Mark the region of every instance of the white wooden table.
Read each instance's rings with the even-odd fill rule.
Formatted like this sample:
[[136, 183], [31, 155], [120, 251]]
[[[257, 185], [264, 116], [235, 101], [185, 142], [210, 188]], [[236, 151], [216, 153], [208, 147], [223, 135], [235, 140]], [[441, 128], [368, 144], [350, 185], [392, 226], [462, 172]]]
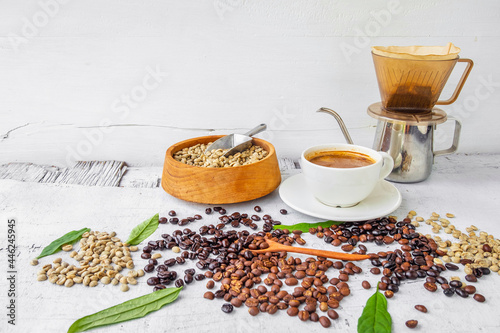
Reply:
[[[78, 285], [67, 288], [36, 280], [36, 274], [43, 264], [50, 263], [56, 256], [42, 258], [38, 267], [29, 266], [29, 261], [38, 255], [43, 247], [66, 232], [85, 227], [101, 231], [115, 231], [123, 241], [135, 225], [158, 212], [164, 217], [172, 208], [181, 216], [190, 216], [196, 213], [202, 214], [204, 219], [188, 226], [196, 230], [203, 224], [215, 223], [218, 215], [204, 215], [206, 205], [189, 203], [173, 198], [157, 187], [150, 188], [132, 187], [138, 184], [152, 184], [161, 174], [161, 167], [145, 169], [129, 169], [122, 182], [123, 187], [95, 187], [74, 185], [29, 183], [12, 180], [0, 180], [0, 268], [3, 272], [0, 281], [0, 300], [1, 307], [0, 332], [65, 332], [76, 319], [135, 297], [151, 292], [152, 288], [146, 284], [146, 278], [139, 279], [139, 284], [126, 293], [111, 285], [88, 288]], [[375, 290], [362, 290], [361, 281], [367, 279], [374, 286], [380, 277], [369, 274], [370, 263], [366, 262], [360, 264], [364, 271], [349, 282], [352, 294], [343, 300], [338, 311], [340, 316], [327, 331], [318, 323], [304, 322], [281, 311], [272, 316], [262, 313], [252, 318], [244, 306], [227, 315], [221, 311], [222, 300], [209, 301], [203, 298], [206, 280], [188, 285], [181, 293], [177, 301], [144, 318], [95, 330], [95, 332], [261, 332], [322, 332], [334, 330], [341, 332], [355, 332], [358, 318], [367, 299]], [[419, 216], [428, 217], [434, 212], [456, 214], [452, 222], [462, 232], [471, 224], [498, 237], [500, 233], [499, 211], [500, 203], [500, 155], [453, 155], [436, 159], [432, 176], [427, 181], [416, 184], [395, 184], [402, 194], [404, 202], [393, 214], [403, 219], [409, 210], [415, 210]], [[486, 296], [487, 301], [481, 304], [471, 298], [463, 299], [457, 296], [448, 299], [441, 291], [432, 294], [423, 289], [423, 280], [404, 281], [398, 293], [388, 301], [394, 332], [410, 332], [405, 326], [406, 319], [418, 319], [419, 325], [415, 332], [494, 332], [500, 329], [500, 276], [495, 272], [476, 283], [478, 292]], [[7, 220], [15, 218], [17, 243], [16, 326], [8, 325], [6, 316], [8, 303], [6, 277], [8, 271], [6, 245]], [[250, 212], [257, 203], [263, 208], [263, 212], [279, 218], [284, 224], [319, 220], [294, 211], [285, 206], [276, 191], [266, 197], [251, 202], [224, 206], [229, 211]], [[150, 239], [159, 239], [162, 233], [170, 233], [176, 228], [169, 224], [161, 226]], [[324, 242], [310, 235], [304, 235], [309, 246], [326, 247]], [[417, 304], [423, 304], [430, 310], [425, 315], [412, 308]], [[145, 265], [138, 252], [133, 255], [137, 268]], [[195, 266], [193, 261], [176, 267], [178, 272]], [[367, 247], [371, 252], [384, 249], [368, 242]], [[466, 275], [461, 272], [445, 272], [445, 277]], [[429, 226], [423, 224], [418, 230], [425, 234], [430, 232]], [[285, 216], [279, 214], [280, 208], [288, 208], [289, 214]], [[163, 251], [164, 258], [172, 257], [172, 252]], [[328, 276], [334, 277], [337, 273], [329, 270]], [[68, 262], [72, 260], [67, 254], [63, 254]], [[289, 170], [284, 177], [294, 172]], [[443, 233], [441, 237], [451, 236]]]

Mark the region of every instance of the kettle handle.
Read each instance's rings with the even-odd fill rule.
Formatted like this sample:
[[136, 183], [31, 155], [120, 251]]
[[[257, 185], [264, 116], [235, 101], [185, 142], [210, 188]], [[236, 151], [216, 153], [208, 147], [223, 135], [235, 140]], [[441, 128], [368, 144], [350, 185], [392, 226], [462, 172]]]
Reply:
[[440, 100], [436, 102], [436, 105], [448, 105], [454, 103], [457, 99], [464, 85], [466, 80], [469, 75], [474, 64], [472, 60], [467, 58], [460, 58], [459, 57], [458, 62], [467, 62], [467, 65], [453, 94], [448, 100]]
[[453, 153], [458, 149], [458, 146], [460, 137], [461, 127], [461, 123], [458, 119], [450, 117], [448, 117], [448, 119], [453, 120], [455, 123], [453, 142], [451, 147], [447, 149], [436, 151], [434, 152], [434, 156], [438, 156]]

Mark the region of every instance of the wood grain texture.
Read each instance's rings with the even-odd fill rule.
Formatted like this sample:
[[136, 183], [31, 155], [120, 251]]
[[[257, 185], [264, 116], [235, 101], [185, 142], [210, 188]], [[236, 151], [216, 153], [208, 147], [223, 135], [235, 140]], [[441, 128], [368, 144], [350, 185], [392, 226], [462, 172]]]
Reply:
[[[15, 327], [8, 325], [5, 316], [0, 322], [0, 332], [18, 333], [33, 332], [40, 333], [65, 332], [76, 319], [153, 291], [146, 283], [149, 273], [126, 293], [121, 292], [118, 286], [103, 285], [88, 289], [80, 285], [67, 288], [36, 280], [37, 273], [43, 265], [51, 263], [57, 256], [42, 258], [38, 267], [28, 264], [50, 242], [68, 231], [88, 227], [94, 230], [116, 232], [119, 239], [126, 239], [132, 228], [145, 219], [158, 212], [165, 217], [172, 208], [181, 217], [191, 216], [195, 213], [201, 214], [203, 219], [187, 226], [196, 231], [200, 226], [219, 223], [218, 214], [204, 215], [206, 205], [182, 201], [167, 194], [160, 188], [106, 187], [53, 184], [0, 180], [0, 269], [6, 271], [6, 219], [15, 218], [17, 222], [17, 287], [18, 321]], [[96, 329], [91, 333], [168, 332], [194, 333], [307, 332], [324, 333], [328, 331], [355, 333], [357, 321], [367, 300], [375, 290], [364, 290], [360, 283], [366, 279], [374, 287], [381, 277], [370, 274], [371, 263], [365, 260], [357, 263], [364, 271], [349, 278], [351, 294], [343, 299], [338, 310], [340, 318], [332, 322], [332, 327], [326, 330], [317, 323], [303, 322], [280, 311], [273, 316], [262, 313], [255, 317], [250, 316], [245, 307], [236, 309], [229, 316], [221, 311], [222, 300], [204, 300], [205, 282], [196, 282], [186, 287], [175, 303], [143, 318], [117, 325]], [[458, 154], [436, 158], [432, 174], [425, 182], [414, 184], [394, 184], [403, 195], [401, 207], [392, 213], [402, 219], [411, 209], [426, 219], [434, 212], [441, 214], [452, 213], [457, 217], [449, 220], [461, 231], [472, 224], [498, 238], [500, 234], [500, 223], [496, 222], [498, 217], [500, 179], [498, 175], [500, 155], [470, 155]], [[470, 298], [447, 297], [441, 292], [430, 293], [423, 289], [423, 280], [404, 280], [397, 295], [388, 301], [388, 308], [393, 320], [393, 332], [412, 332], [404, 324], [407, 319], [418, 319], [420, 332], [464, 333], [469, 332], [495, 332], [499, 331], [498, 312], [500, 305], [500, 275], [493, 273], [482, 278], [475, 285], [478, 291], [488, 298], [482, 305]], [[240, 204], [224, 205], [228, 212], [252, 213], [255, 205], [261, 206], [263, 211], [259, 215], [268, 214], [286, 224], [305, 222], [320, 222], [317, 218], [307, 216], [287, 207], [279, 198], [278, 190], [265, 197]], [[161, 173], [161, 167], [151, 168], [129, 168], [123, 180], [132, 185], [135, 179], [141, 182]], [[303, 234], [308, 247], [331, 250], [337, 250], [312, 234]], [[171, 233], [180, 227], [162, 223], [150, 240], [161, 239], [162, 234]], [[397, 244], [378, 246], [373, 243], [364, 243], [370, 252], [396, 250]], [[0, 301], [7, 305], [5, 274], [0, 284]], [[148, 262], [140, 258], [140, 251], [131, 254], [137, 268], [141, 268]], [[182, 266], [176, 266], [171, 269], [181, 272], [189, 268], [196, 268], [195, 261], [188, 261]], [[452, 276], [464, 277], [463, 267], [459, 271], [442, 273], [448, 280]], [[413, 309], [415, 304], [423, 304], [430, 310], [424, 314]], [[417, 230], [424, 234], [431, 233], [431, 227], [423, 223]], [[161, 251], [163, 261], [178, 255], [170, 251]], [[78, 263], [61, 251], [60, 256], [73, 265]], [[439, 235], [445, 240], [457, 241], [442, 230]], [[338, 271], [330, 269], [327, 274], [330, 278], [338, 276]], [[281, 288], [292, 293], [294, 288], [285, 285]], [[279, 214], [281, 208], [287, 208], [288, 215]], [[304, 260], [307, 256], [298, 254], [293, 256]], [[289, 171], [284, 177], [294, 174]], [[243, 226], [237, 230], [248, 230]]]
[[122, 177], [127, 169], [126, 163], [121, 161], [79, 161], [73, 167], [61, 168], [54, 166], [38, 165], [30, 163], [12, 163], [0, 165], [0, 179], [10, 179], [29, 182], [64, 184], [75, 184], [91, 186], [119, 186]]
[[[280, 0], [274, 1], [212, 0], [192, 2], [170, 0], [128, 1], [124, 6], [120, 0], [98, 1], [62, 1], [58, 13], [16, 48], [10, 34], [22, 35], [23, 28], [41, 9], [38, 0], [2, 1], [0, 5], [0, 96], [0, 163], [21, 162], [63, 165], [71, 151], [76, 151], [85, 160], [124, 160], [131, 166], [162, 166], [166, 148], [178, 141], [192, 137], [248, 129], [255, 123], [266, 122], [274, 136], [258, 136], [274, 144], [279, 156], [298, 158], [301, 147], [342, 139], [334, 123], [312, 114], [320, 107], [329, 107], [340, 113], [357, 144], [372, 145], [375, 123], [366, 113], [367, 106], [380, 100], [370, 49], [371, 45], [441, 45], [452, 42], [462, 49], [460, 56], [473, 59], [476, 64], [457, 102], [443, 109], [464, 122], [459, 149], [461, 153], [500, 152], [499, 133], [495, 126], [485, 126], [485, 121], [498, 124], [500, 117], [497, 107], [500, 103], [500, 66], [496, 66], [500, 45], [498, 15], [500, 3], [496, 0], [463, 0], [458, 3], [450, 0], [393, 1], [381, 0], [326, 1]], [[138, 92], [149, 67], [166, 73], [157, 88], [150, 90], [145, 98], [132, 99], [133, 93]], [[442, 95], [449, 97], [461, 71], [458, 65]], [[397, 13], [387, 15], [389, 6], [397, 7]], [[129, 96], [128, 105], [122, 96]]]
[[242, 202], [256, 199], [265, 196], [277, 188], [281, 181], [281, 176], [275, 149], [270, 143], [260, 139], [254, 138], [252, 144], [260, 146], [268, 152], [268, 156], [257, 162], [247, 165], [225, 168], [208, 168], [188, 165], [175, 160], [173, 156], [176, 152], [185, 148], [194, 146], [201, 143], [206, 144], [214, 141], [223, 136], [204, 136], [183, 141], [173, 145], [166, 152], [161, 185], [166, 192], [176, 197], [187, 201], [211, 204], [224, 204]]

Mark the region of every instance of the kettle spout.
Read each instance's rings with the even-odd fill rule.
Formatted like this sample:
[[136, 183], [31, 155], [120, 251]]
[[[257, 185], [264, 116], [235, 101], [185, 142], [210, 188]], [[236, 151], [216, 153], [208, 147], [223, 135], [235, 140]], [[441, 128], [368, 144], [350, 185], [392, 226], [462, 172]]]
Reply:
[[338, 123], [347, 142], [347, 143], [352, 144], [353, 144], [353, 142], [345, 125], [345, 124], [339, 115], [334, 111], [330, 109], [323, 107], [316, 111], [318, 112], [322, 112], [327, 113], [331, 115], [335, 118]]

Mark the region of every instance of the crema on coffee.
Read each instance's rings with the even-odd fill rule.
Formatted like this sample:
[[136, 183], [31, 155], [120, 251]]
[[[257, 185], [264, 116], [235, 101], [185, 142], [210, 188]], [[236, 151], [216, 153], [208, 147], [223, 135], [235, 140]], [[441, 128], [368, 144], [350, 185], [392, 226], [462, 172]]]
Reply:
[[375, 163], [376, 161], [369, 156], [365, 154], [357, 152], [349, 151], [321, 151], [315, 152], [305, 158], [312, 163], [322, 166], [334, 168], [354, 168], [367, 166]]

